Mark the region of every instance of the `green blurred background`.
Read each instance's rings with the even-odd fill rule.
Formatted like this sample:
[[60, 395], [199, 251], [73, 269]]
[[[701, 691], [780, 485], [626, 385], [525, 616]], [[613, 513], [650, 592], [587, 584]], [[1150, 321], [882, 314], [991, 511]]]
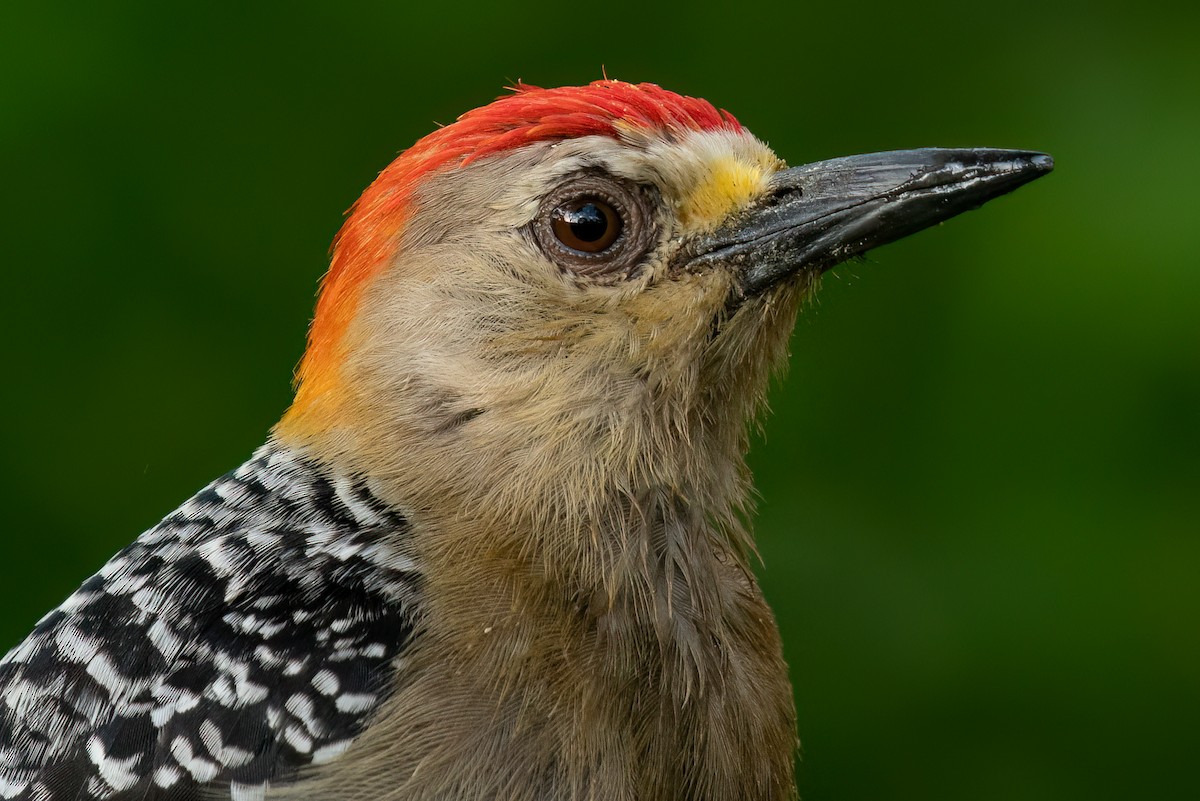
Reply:
[[759, 524], [764, 584], [780, 618], [796, 688], [804, 751], [799, 784], [805, 800], [1200, 798], [1200, 268], [1195, 253], [1200, 172], [1200, 63], [1196, 12], [1175, 4], [868, 2], [854, 4], [652, 3], [295, 3], [277, 8], [146, 3], [4, 5], [0, 18], [0, 175], [4, 234], [2, 522], [0, 652], [121, 546], [200, 486], [248, 456], [284, 407], [328, 245], [346, 207], [398, 150], [519, 78], [546, 86], [609, 77], [652, 81], [726, 106], [793, 164], [849, 153], [929, 145], [985, 145], [1048, 150], [1058, 171], [1012, 196], [836, 270], [797, 326], [791, 375], [773, 391], [774, 414], [752, 456], [762, 496]]

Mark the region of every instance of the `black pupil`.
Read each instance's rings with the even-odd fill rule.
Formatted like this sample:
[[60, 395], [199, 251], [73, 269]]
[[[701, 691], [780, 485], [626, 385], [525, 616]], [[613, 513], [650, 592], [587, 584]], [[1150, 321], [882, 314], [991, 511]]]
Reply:
[[603, 238], [607, 232], [609, 227], [608, 218], [600, 208], [594, 203], [588, 203], [575, 210], [563, 210], [563, 218], [568, 224], [573, 235], [583, 242], [595, 242]]

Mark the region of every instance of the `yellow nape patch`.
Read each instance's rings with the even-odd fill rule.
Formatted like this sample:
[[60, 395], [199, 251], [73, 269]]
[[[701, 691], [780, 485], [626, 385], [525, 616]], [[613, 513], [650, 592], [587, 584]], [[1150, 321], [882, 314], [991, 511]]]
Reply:
[[768, 177], [772, 171], [767, 165], [752, 163], [732, 155], [721, 155], [706, 163], [704, 171], [699, 180], [681, 200], [678, 211], [680, 221], [685, 228], [692, 230], [703, 230], [715, 227], [733, 212], [743, 207], [760, 194]]

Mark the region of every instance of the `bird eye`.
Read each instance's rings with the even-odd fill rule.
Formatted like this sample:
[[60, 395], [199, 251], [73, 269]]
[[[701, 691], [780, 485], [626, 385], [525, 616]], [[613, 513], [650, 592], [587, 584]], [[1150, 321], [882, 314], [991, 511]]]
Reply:
[[602, 173], [588, 173], [575, 176], [550, 192], [542, 201], [541, 209], [532, 224], [534, 237], [545, 253], [565, 271], [594, 278], [612, 277], [621, 278], [634, 276], [655, 240], [650, 190]]
[[551, 213], [551, 223], [555, 237], [566, 247], [586, 253], [598, 253], [608, 248], [616, 241], [622, 230], [622, 222], [616, 211], [602, 200], [585, 198], [557, 208]]

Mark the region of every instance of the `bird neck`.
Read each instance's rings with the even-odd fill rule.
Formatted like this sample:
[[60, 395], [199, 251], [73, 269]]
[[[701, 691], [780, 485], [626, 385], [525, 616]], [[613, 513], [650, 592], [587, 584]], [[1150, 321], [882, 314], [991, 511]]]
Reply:
[[[485, 786], [500, 763], [510, 772], [509, 785], [530, 790], [516, 797], [532, 797], [548, 776], [558, 776], [555, 797], [643, 798], [782, 801], [793, 797], [794, 713], [775, 622], [736, 544], [744, 533], [687, 494], [681, 485], [608, 486], [605, 505], [578, 497], [532, 498], [523, 513], [498, 512], [476, 497], [464, 498], [450, 485], [439, 497], [394, 475], [390, 481], [372, 480], [372, 491], [411, 521], [413, 558], [421, 574], [421, 617], [404, 669], [388, 703], [404, 714], [382, 714], [323, 792], [304, 797], [329, 797], [379, 773], [366, 767], [400, 764], [419, 798], [422, 790], [455, 783]], [[411, 796], [373, 784], [356, 796], [391, 800]], [[438, 730], [436, 741], [421, 733]]]
[[654, 586], [701, 579], [704, 564], [723, 560], [745, 568], [753, 548], [745, 520], [751, 480], [743, 458], [747, 447], [746, 413], [713, 414], [701, 403], [646, 398], [647, 390], [639, 385], [625, 391], [634, 395], [587, 402], [585, 393], [559, 390], [549, 393], [529, 381], [493, 388], [486, 403], [409, 375], [400, 387], [381, 387], [370, 393], [340, 393], [337, 406], [309, 419], [321, 423], [299, 428], [291, 416], [275, 430], [277, 438], [311, 453], [349, 475], [370, 475], [381, 495], [426, 531], [431, 550], [451, 566], [501, 560], [521, 565], [521, 575], [610, 597], [628, 591], [645, 594]]

